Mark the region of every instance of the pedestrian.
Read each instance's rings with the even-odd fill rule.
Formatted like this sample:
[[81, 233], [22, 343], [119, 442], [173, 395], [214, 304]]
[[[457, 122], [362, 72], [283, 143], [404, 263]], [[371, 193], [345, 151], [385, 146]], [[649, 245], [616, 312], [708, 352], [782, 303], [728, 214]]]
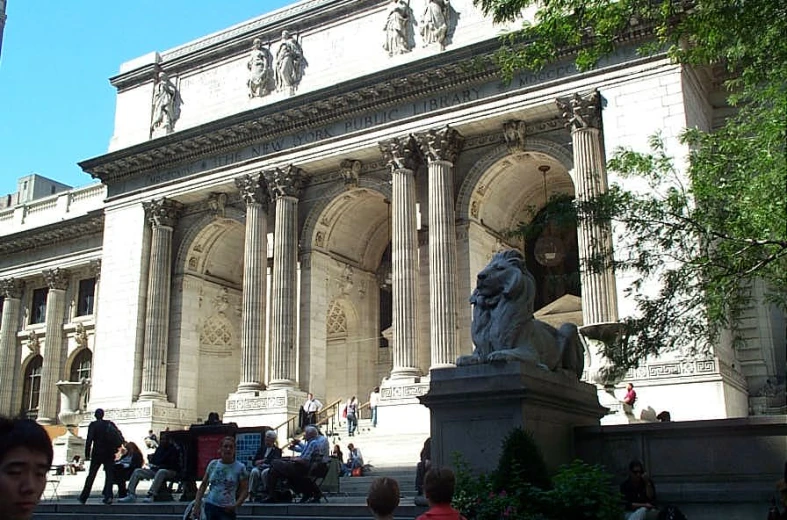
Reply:
[[348, 431], [348, 436], [353, 436], [357, 428], [358, 420], [357, 422], [358, 402], [356, 396], [354, 396], [348, 400], [346, 408], [346, 415]]
[[236, 439], [232, 436], [225, 436], [220, 447], [220, 458], [212, 460], [206, 468], [205, 475], [197, 492], [192, 513], [193, 518], [200, 519], [201, 506], [204, 498], [204, 520], [235, 520], [237, 516], [237, 509], [243, 504], [247, 497], [248, 487], [248, 474], [245, 464], [236, 460]]
[[380, 399], [380, 390], [379, 386], [374, 388], [370, 395], [369, 400], [369, 405], [371, 412], [371, 418], [372, 426], [375, 427], [377, 426], [378, 414], [378, 406]]
[[116, 425], [111, 421], [104, 420], [104, 409], [98, 408], [94, 413], [95, 420], [89, 424], [85, 447], [85, 458], [90, 461], [88, 472], [83, 489], [78, 498], [79, 502], [83, 504], [88, 500], [94, 481], [99, 469], [103, 464], [105, 477], [104, 487], [102, 492], [103, 498], [102, 502], [107, 505], [112, 503], [113, 497], [114, 470], [115, 454], [124, 441]]

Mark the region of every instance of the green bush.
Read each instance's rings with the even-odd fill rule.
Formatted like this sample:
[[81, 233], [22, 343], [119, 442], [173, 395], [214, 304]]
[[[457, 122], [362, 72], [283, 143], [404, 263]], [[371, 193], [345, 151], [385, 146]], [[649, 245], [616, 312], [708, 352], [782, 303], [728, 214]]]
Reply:
[[474, 474], [466, 461], [458, 454], [454, 454], [454, 463], [456, 483], [453, 505], [469, 520], [619, 520], [622, 514], [621, 499], [611, 483], [612, 477], [597, 465], [590, 465], [578, 460], [561, 467], [551, 480], [541, 453], [530, 434], [518, 428], [508, 435], [503, 444], [503, 450], [497, 470], [490, 474]]

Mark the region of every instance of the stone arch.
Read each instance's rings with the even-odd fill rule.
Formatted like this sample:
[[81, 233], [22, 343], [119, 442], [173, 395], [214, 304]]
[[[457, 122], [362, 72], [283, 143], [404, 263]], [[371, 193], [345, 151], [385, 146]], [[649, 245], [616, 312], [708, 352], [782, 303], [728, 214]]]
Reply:
[[355, 305], [348, 298], [338, 297], [330, 302], [326, 309], [326, 344], [325, 361], [327, 366], [326, 391], [326, 398], [329, 402], [341, 398], [346, 398], [348, 394], [356, 394], [358, 390], [358, 376], [366, 367], [361, 355], [362, 345], [357, 341], [359, 316]]
[[[37, 410], [40, 404], [40, 396], [41, 374], [43, 366], [43, 357], [38, 353], [31, 353], [22, 363], [20, 369], [20, 373], [22, 377], [22, 387], [20, 407], [21, 413], [30, 417], [35, 410], [35, 416], [37, 416]], [[34, 373], [37, 374], [37, 384], [30, 378]]]
[[[179, 246], [175, 260], [175, 273], [181, 273], [189, 271], [198, 271], [200, 266], [199, 262], [204, 259], [204, 254], [194, 255], [194, 248], [200, 245], [197, 241], [200, 236], [204, 234], [205, 230], [219, 222], [229, 223], [234, 222], [245, 226], [245, 213], [237, 208], [232, 206], [225, 207], [225, 218], [217, 218], [214, 214], [207, 213], [191, 224], [185, 232]], [[189, 266], [192, 262], [196, 262], [193, 269]], [[205, 251], [200, 251], [197, 253], [205, 253]]]
[[[488, 171], [501, 161], [514, 157], [507, 145], [503, 144], [496, 147], [478, 160], [471, 168], [460, 187], [457, 199], [456, 210], [456, 218], [461, 221], [471, 219], [472, 194], [477, 188], [481, 180]], [[525, 151], [523, 155], [529, 153], [543, 154], [552, 158], [566, 170], [575, 184], [573, 176], [573, 155], [567, 148], [551, 140], [540, 138], [526, 138], [525, 143]]]
[[72, 378], [73, 373], [77, 368], [81, 364], [85, 361], [89, 361], [92, 366], [93, 360], [93, 353], [88, 347], [81, 347], [72, 352], [67, 361], [65, 373], [68, 374], [68, 380], [73, 381], [79, 381], [79, 378], [76, 379]]

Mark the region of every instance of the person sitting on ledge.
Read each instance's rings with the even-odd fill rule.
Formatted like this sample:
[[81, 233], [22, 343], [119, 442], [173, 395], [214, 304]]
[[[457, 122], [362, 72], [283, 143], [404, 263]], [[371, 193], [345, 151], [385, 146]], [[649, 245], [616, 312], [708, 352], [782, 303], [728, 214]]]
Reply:
[[657, 520], [659, 511], [654, 504], [656, 498], [655, 487], [652, 481], [644, 471], [644, 466], [639, 460], [632, 460], [629, 465], [629, 476], [620, 486], [620, 491], [623, 496], [625, 509], [624, 518], [627, 520]]
[[152, 483], [144, 502], [153, 502], [155, 497], [158, 493], [165, 481], [177, 478], [180, 468], [180, 454], [178, 449], [175, 445], [171, 443], [168, 436], [164, 434], [161, 437], [159, 446], [156, 450], [149, 458], [149, 463], [147, 467], [139, 468], [134, 470], [129, 480], [128, 491], [127, 496], [118, 500], [118, 502], [135, 502], [137, 497], [136, 490], [139, 481], [153, 479]]

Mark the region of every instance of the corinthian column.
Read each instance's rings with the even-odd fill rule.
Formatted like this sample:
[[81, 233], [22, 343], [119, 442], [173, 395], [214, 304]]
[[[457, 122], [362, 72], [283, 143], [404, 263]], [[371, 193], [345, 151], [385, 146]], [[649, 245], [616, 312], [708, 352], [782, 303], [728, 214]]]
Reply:
[[55, 269], [42, 271], [49, 288], [47, 295], [45, 333], [45, 342], [44, 357], [42, 366], [39, 409], [37, 421], [42, 424], [52, 425], [57, 423], [57, 411], [59, 399], [59, 391], [56, 384], [63, 376], [63, 372], [66, 359], [66, 351], [63, 345], [63, 330], [65, 307], [66, 302], [65, 291], [68, 285], [68, 272], [62, 269]]
[[237, 393], [248, 393], [263, 389], [263, 377], [265, 333], [266, 283], [267, 253], [267, 190], [262, 179], [262, 173], [256, 173], [236, 178], [235, 182], [246, 205], [242, 309], [241, 356], [241, 378]]
[[[607, 191], [608, 187], [604, 149], [602, 141], [601, 122], [601, 98], [597, 90], [585, 97], [575, 94], [570, 98], [555, 101], [571, 131], [574, 157], [574, 178], [576, 185], [576, 196], [578, 201], [590, 200]], [[612, 256], [611, 228], [609, 224], [603, 225], [591, 223], [584, 219], [578, 224], [578, 242], [581, 271], [583, 321], [585, 325], [617, 321], [617, 309], [616, 288], [614, 274], [608, 262], [606, 269], [600, 270], [589, 268], [589, 260], [603, 258], [611, 260]]]
[[414, 173], [416, 156], [415, 151], [415, 142], [409, 137], [384, 141], [378, 144], [392, 172], [392, 274], [393, 368], [391, 374], [392, 380], [418, 376], [420, 373], [417, 366], [418, 342], [418, 254], [416, 196]]
[[170, 303], [172, 248], [173, 229], [183, 208], [182, 204], [173, 200], [162, 198], [143, 203], [146, 217], [152, 226], [148, 289], [146, 312], [142, 378], [140, 400], [166, 400], [166, 382]]
[[21, 309], [21, 296], [24, 285], [20, 279], [2, 279], [0, 283], [0, 294], [3, 298], [2, 316], [0, 320], [0, 415], [13, 416], [16, 411], [12, 410], [15, 390], [20, 386], [20, 353], [16, 336], [18, 328]]
[[295, 388], [296, 332], [297, 272], [297, 226], [298, 220], [297, 213], [298, 199], [304, 182], [304, 172], [298, 168], [290, 165], [286, 167], [263, 172], [272, 199], [275, 203], [274, 253], [272, 277], [271, 306], [271, 355], [269, 388]]
[[428, 198], [430, 294], [430, 319], [431, 369], [455, 365], [458, 351], [457, 338], [457, 300], [456, 296], [457, 278], [457, 252], [455, 223], [453, 166], [462, 147], [464, 140], [457, 130], [447, 127], [416, 135], [421, 150], [428, 163]]

